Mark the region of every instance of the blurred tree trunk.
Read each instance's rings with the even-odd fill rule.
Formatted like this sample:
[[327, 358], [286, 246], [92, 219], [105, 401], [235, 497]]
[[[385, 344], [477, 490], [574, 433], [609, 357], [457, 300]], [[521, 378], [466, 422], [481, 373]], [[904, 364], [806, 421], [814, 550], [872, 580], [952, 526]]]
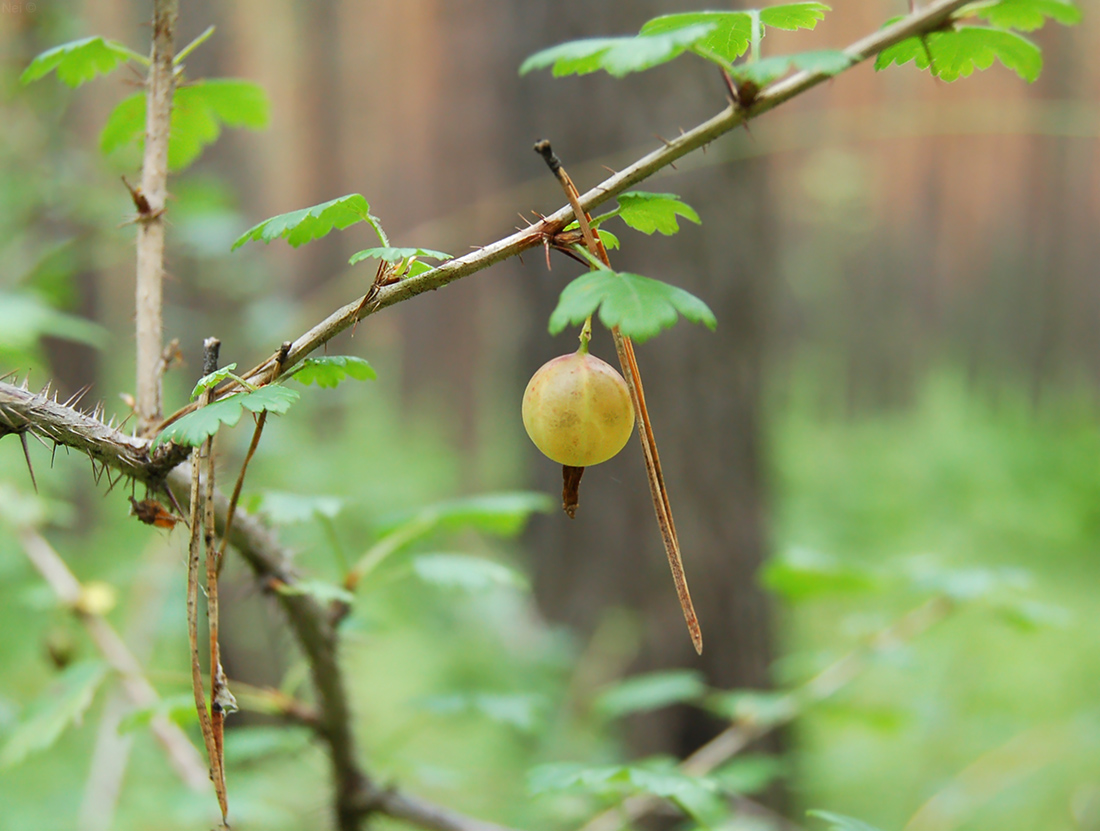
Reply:
[[[580, 512], [573, 523], [560, 514], [538, 522], [532, 530], [539, 602], [547, 615], [591, 633], [614, 607], [625, 607], [641, 617], [640, 646], [632, 671], [696, 666], [718, 687], [767, 687], [773, 651], [769, 604], [754, 578], [766, 551], [760, 416], [762, 345], [772, 271], [774, 237], [764, 165], [752, 163], [708, 168], [643, 185], [646, 190], [676, 192], [701, 211], [703, 228], [687, 225], [677, 237], [645, 239], [630, 230], [622, 233], [625, 251], [612, 253], [613, 265], [679, 284], [707, 301], [720, 321], [715, 335], [687, 323], [638, 348], [638, 357], [705, 645], [701, 659], [695, 655], [680, 612], [652, 508], [636, 438], [618, 458], [589, 471], [582, 482]], [[578, 172], [606, 175], [598, 166], [580, 164], [594, 156], [655, 143], [654, 133], [672, 135], [721, 109], [727, 101], [719, 77], [705, 68], [683, 63], [620, 81], [598, 74], [581, 79], [530, 78], [522, 86], [538, 90], [517, 103], [516, 142], [526, 148], [537, 138], [549, 138], [583, 191], [596, 181]], [[645, 2], [612, 11], [590, 6], [519, 4], [515, 41], [528, 53], [569, 38], [634, 32], [647, 17], [676, 9]], [[551, 341], [544, 323], [566, 281], [579, 273], [577, 266], [555, 255], [553, 273], [547, 278], [541, 256], [528, 264], [526, 287], [534, 318], [525, 351], [531, 371], [548, 358], [575, 348], [574, 334]], [[693, 710], [674, 708], [636, 719], [629, 734], [635, 753], [689, 753], [718, 731], [719, 724]], [[539, 487], [560, 489], [560, 469], [539, 457]], [[610, 338], [603, 333], [594, 340], [594, 351], [615, 364]], [[524, 170], [535, 171], [542, 163], [533, 155]]]

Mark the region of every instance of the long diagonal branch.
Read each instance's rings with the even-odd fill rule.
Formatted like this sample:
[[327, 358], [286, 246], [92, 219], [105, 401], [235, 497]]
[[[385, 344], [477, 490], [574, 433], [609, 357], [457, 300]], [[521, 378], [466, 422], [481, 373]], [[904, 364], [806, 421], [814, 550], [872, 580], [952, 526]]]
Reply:
[[[336, 310], [294, 341], [285, 356], [284, 367], [289, 368], [362, 318], [415, 296], [439, 288], [539, 245], [559, 231], [574, 218], [573, 207], [566, 205], [533, 225], [422, 274], [380, 288], [365, 305], [361, 297]], [[762, 114], [834, 77], [821, 72], [801, 71], [764, 89], [747, 108], [731, 103], [725, 110], [653, 151], [584, 193], [579, 200], [582, 210], [590, 211], [683, 157]], [[854, 67], [902, 40], [939, 28], [961, 7], [972, 0], [938, 0], [851, 45], [844, 51]], [[262, 384], [274, 380], [280, 373], [277, 352], [243, 376], [251, 384]], [[193, 409], [189, 406], [177, 411], [164, 422], [169, 423]], [[238, 389], [230, 384], [219, 389], [219, 396]]]

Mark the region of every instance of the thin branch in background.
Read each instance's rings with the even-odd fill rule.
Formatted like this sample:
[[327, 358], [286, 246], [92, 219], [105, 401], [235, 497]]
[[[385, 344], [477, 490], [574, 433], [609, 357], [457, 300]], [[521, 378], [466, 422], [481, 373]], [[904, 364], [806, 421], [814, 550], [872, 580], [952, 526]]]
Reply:
[[[122, 785], [126, 777], [135, 732], [120, 732], [121, 723], [133, 706], [124, 687], [116, 686], [110, 690], [102, 712], [77, 821], [77, 831], [108, 831], [115, 826], [115, 814]], [[125, 637], [134, 658], [144, 664], [155, 646], [159, 632], [155, 622], [161, 615], [166, 591], [175, 568], [176, 547], [159, 535], [155, 535], [128, 591]], [[199, 790], [208, 792], [209, 784], [199, 755], [191, 746], [190, 750]]]
[[135, 399], [139, 433], [147, 435], [153, 432], [161, 417], [162, 333], [162, 300], [165, 240], [164, 212], [166, 208], [169, 140], [172, 102], [175, 79], [173, 62], [174, 38], [178, 14], [178, 0], [155, 0], [151, 62], [146, 80], [146, 124], [139, 209], [137, 219], [136, 268], [136, 350], [137, 370]]
[[[17, 530], [19, 541], [28, 558], [63, 604], [75, 614], [106, 661], [119, 675], [126, 693], [137, 707], [153, 707], [159, 700], [159, 696], [145, 677], [140, 664], [121, 638], [104, 618], [86, 607], [82, 600], [85, 596], [84, 589], [60, 556], [40, 533], [32, 527], [24, 526]], [[209, 787], [208, 774], [197, 751], [180, 728], [163, 715], [158, 713], [150, 722], [151, 731], [166, 753], [177, 774], [193, 791], [204, 791]]]
[[[612, 332], [617, 353], [635, 410], [639, 436], [642, 446], [646, 470], [655, 512], [681, 607], [694, 648], [698, 654], [702, 653], [703, 645], [702, 634], [688, 588], [669, 499], [661, 470], [657, 446], [648, 414], [640, 372], [630, 338], [622, 334], [618, 327], [613, 327]], [[610, 262], [606, 249], [590, 225], [590, 218], [581, 204], [577, 189], [548, 142], [543, 140], [535, 144], [534, 149], [541, 154], [549, 167], [561, 184], [579, 225], [589, 252], [610, 269]]]

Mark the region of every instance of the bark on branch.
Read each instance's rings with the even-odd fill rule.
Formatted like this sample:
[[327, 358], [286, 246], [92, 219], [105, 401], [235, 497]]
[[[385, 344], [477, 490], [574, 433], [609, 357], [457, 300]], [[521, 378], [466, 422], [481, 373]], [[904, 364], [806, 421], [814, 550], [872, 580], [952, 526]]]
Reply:
[[148, 434], [154, 430], [161, 417], [162, 339], [162, 289], [164, 269], [165, 233], [164, 215], [167, 192], [168, 156], [171, 110], [174, 85], [174, 37], [178, 13], [178, 0], [155, 0], [152, 55], [146, 82], [146, 127], [140, 200], [135, 196], [135, 204], [138, 208], [136, 259], [136, 348], [137, 370], [135, 397], [139, 433]]

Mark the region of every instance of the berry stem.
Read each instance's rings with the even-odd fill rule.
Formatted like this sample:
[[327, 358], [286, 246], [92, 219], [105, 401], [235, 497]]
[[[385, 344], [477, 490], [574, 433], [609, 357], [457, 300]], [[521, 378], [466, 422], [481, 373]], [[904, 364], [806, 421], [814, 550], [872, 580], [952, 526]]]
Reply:
[[589, 344], [592, 332], [592, 320], [590, 315], [585, 321], [579, 337], [580, 345], [578, 352], [580, 354], [588, 354], [589, 350]]

